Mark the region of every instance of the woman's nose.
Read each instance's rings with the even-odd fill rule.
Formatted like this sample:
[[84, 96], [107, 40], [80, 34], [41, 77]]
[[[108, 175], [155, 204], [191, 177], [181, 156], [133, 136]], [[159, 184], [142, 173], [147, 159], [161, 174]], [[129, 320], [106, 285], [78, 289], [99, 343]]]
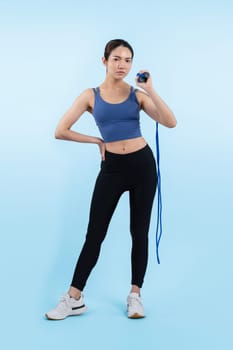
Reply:
[[122, 60], [120, 60], [118, 66], [120, 68], [124, 68], [124, 61]]

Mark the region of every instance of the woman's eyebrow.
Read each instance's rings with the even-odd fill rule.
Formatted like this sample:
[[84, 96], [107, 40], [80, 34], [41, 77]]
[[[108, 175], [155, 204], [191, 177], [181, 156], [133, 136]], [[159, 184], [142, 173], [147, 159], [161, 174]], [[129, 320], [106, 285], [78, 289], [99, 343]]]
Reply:
[[[125, 58], [123, 57], [119, 56], [115, 55], [111, 57], [117, 58]], [[132, 59], [132, 57], [125, 57], [126, 60], [127, 59]]]

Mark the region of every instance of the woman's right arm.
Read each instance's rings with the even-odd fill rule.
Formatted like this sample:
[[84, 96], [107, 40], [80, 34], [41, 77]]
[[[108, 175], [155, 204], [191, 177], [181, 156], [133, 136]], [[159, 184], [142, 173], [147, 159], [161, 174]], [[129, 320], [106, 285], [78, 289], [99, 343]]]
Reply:
[[91, 106], [91, 100], [93, 96], [91, 89], [87, 89], [78, 96], [72, 105], [68, 110], [63, 116], [59, 122], [55, 131], [55, 138], [65, 140], [87, 143], [94, 143], [98, 144], [102, 141], [100, 138], [86, 135], [71, 130], [71, 128], [75, 122], [77, 122], [83, 113], [90, 110]]
[[99, 147], [102, 159], [104, 160], [105, 152], [105, 146], [104, 142], [101, 138], [82, 134], [72, 130], [71, 129], [74, 123], [78, 121], [78, 120], [84, 112], [91, 110], [93, 103], [90, 102], [93, 100], [93, 93], [91, 89], [86, 89], [81, 95], [77, 97], [73, 104], [63, 116], [59, 122], [55, 131], [55, 138], [57, 139], [66, 140], [84, 143], [90, 143], [97, 144]]

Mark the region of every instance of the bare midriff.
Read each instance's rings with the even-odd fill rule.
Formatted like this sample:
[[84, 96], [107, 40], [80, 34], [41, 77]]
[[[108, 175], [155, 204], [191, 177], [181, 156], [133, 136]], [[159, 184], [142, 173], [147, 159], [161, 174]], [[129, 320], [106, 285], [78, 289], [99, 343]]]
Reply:
[[111, 142], [109, 142], [105, 143], [106, 147], [106, 150], [112, 153], [121, 154], [125, 154], [134, 152], [141, 149], [147, 145], [147, 143], [143, 137], [138, 137], [136, 138], [130, 139]]

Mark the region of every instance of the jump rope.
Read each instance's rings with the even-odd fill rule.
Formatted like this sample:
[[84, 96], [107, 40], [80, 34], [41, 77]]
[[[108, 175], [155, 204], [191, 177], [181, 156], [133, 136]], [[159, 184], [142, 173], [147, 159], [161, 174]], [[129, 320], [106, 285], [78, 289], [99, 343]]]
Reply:
[[[155, 135], [156, 151], [157, 171], [157, 213], [156, 234], [156, 255], [158, 264], [160, 264], [159, 251], [159, 244], [161, 239], [162, 233], [162, 205], [161, 184], [160, 163], [160, 156], [159, 141], [158, 122], [156, 122], [156, 131]], [[139, 73], [137, 74], [137, 78], [138, 82], [146, 82], [150, 75], [148, 72], [142, 72], [144, 73]]]

